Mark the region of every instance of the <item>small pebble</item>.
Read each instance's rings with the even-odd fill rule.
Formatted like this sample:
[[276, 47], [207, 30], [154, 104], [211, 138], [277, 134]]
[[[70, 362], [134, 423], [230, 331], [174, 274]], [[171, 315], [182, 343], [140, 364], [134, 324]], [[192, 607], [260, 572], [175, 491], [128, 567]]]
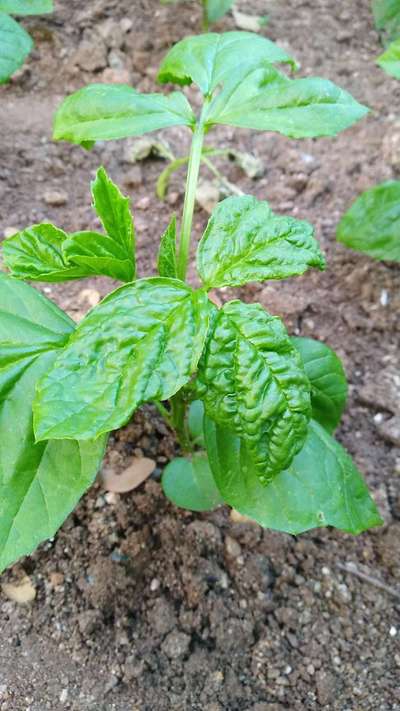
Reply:
[[68, 195], [63, 191], [46, 191], [43, 196], [44, 201], [47, 205], [55, 207], [59, 207], [65, 205], [68, 201]]

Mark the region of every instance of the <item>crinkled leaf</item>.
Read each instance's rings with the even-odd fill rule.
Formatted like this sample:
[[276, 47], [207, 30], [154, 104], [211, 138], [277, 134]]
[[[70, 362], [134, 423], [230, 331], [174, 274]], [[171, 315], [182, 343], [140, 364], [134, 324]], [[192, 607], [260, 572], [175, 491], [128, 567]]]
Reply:
[[289, 466], [294, 456], [303, 445], [307, 432], [307, 423], [311, 413], [310, 400], [310, 385], [304, 371], [300, 356], [292, 344], [281, 320], [268, 314], [259, 304], [245, 304], [239, 301], [233, 301], [224, 305], [215, 315], [198, 373], [198, 393], [204, 402], [206, 413], [217, 422], [245, 439], [261, 482], [266, 484], [283, 469]]
[[19, 68], [24, 62], [33, 47], [33, 42], [29, 34], [12, 18], [8, 15], [0, 11], [0, 84], [6, 82]]
[[188, 382], [198, 363], [208, 328], [211, 305], [203, 291], [195, 291], [177, 280], [156, 277], [137, 281], [122, 287], [110, 294], [84, 318], [50, 371], [39, 383], [38, 394], [34, 407], [35, 432], [38, 440], [66, 438], [89, 439], [125, 424], [133, 412], [141, 403], [151, 400], [163, 401], [169, 398]]
[[168, 127], [180, 125], [192, 126], [196, 119], [185, 96], [180, 92], [174, 92], [167, 96], [160, 94], [141, 94], [127, 85], [94, 84], [81, 89], [64, 100], [57, 112], [54, 124], [54, 140], [66, 140], [72, 143], [81, 144], [88, 141], [109, 140], [138, 135]]
[[395, 41], [391, 43], [385, 52], [379, 56], [377, 60], [377, 64], [389, 74], [397, 79], [400, 79], [400, 38]]
[[173, 459], [165, 469], [162, 478], [162, 487], [167, 498], [178, 507], [195, 511], [208, 511], [214, 509], [223, 502], [215, 483], [206, 455], [198, 453], [193, 455], [192, 459], [180, 458]]
[[296, 65], [291, 57], [282, 49], [269, 40], [254, 33], [244, 32], [227, 32], [222, 34], [212, 33], [188, 37], [177, 43], [168, 53], [162, 63], [158, 77], [159, 81], [163, 83], [170, 82], [182, 85], [194, 83], [198, 85], [204, 95], [212, 94], [218, 85], [226, 83], [232, 75], [254, 66], [261, 61], [272, 63], [284, 62]]
[[240, 66], [231, 72], [221, 92], [213, 100], [207, 113], [207, 125], [221, 124], [266, 131], [275, 131], [293, 138], [332, 136], [347, 128], [364, 116], [369, 110], [361, 105], [349, 94], [328, 80], [317, 78], [290, 79], [266, 62], [259, 62], [257, 66], [244, 67]]
[[57, 354], [73, 332], [74, 324], [65, 314], [33, 288], [4, 274], [0, 274], [0, 526], [0, 571], [22, 556], [32, 552], [39, 543], [53, 535], [94, 479], [104, 451], [105, 440], [81, 443], [75, 441], [35, 443], [32, 420], [32, 404], [38, 379], [52, 366]]
[[86, 277], [85, 269], [69, 262], [63, 252], [63, 244], [68, 237], [66, 233], [51, 224], [45, 223], [29, 227], [3, 241], [3, 257], [6, 265], [15, 277], [35, 281], [45, 281], [54, 282]]
[[54, 9], [52, 0], [0, 0], [0, 12], [4, 12], [16, 16], [18, 15], [23, 16], [51, 13]]
[[347, 381], [341, 360], [332, 349], [325, 344], [314, 339], [303, 337], [292, 337], [291, 341], [300, 354], [303, 362], [305, 371], [311, 385], [311, 395], [312, 417], [330, 433], [334, 431], [339, 423], [347, 401]]
[[388, 181], [373, 187], [360, 195], [341, 219], [337, 232], [337, 240], [350, 248], [367, 254], [374, 259], [400, 261], [400, 181]]
[[388, 37], [394, 39], [398, 37], [400, 33], [400, 0], [373, 0], [372, 5], [375, 24], [377, 29], [385, 32]]
[[220, 19], [227, 13], [234, 3], [235, 0], [203, 0], [203, 5], [204, 3], [207, 18], [210, 23], [216, 22]]
[[206, 287], [238, 286], [251, 281], [262, 281], [268, 279], [283, 279], [291, 276], [303, 274], [309, 267], [325, 268], [325, 260], [313, 235], [313, 228], [309, 223], [289, 217], [275, 215], [266, 201], [259, 201], [254, 197], [245, 195], [238, 197], [229, 197], [217, 205], [212, 214], [197, 250], [197, 267], [202, 280]]
[[176, 218], [174, 215], [169, 225], [161, 238], [157, 264], [158, 272], [161, 277], [177, 278], [176, 243]]
[[215, 481], [224, 501], [241, 513], [255, 520], [262, 526], [296, 535], [309, 529], [329, 525], [353, 534], [358, 534], [372, 527], [380, 525], [382, 521], [362, 477], [347, 452], [314, 420], [309, 425], [306, 442], [287, 470], [281, 472], [266, 488], [261, 485], [244, 441], [206, 417], [205, 430], [208, 457]]

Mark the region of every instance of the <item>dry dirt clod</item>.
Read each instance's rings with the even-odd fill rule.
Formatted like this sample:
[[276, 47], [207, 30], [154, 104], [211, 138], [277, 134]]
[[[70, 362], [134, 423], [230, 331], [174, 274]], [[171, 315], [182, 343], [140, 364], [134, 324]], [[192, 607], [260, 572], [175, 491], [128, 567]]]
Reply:
[[9, 599], [19, 604], [27, 604], [33, 601], [36, 597], [36, 590], [31, 580], [28, 576], [24, 576], [18, 583], [3, 583], [1, 587], [4, 594]]
[[196, 192], [196, 200], [199, 206], [203, 209], [209, 214], [212, 213], [220, 198], [220, 187], [215, 182], [209, 181], [201, 181], [198, 185]]
[[58, 191], [48, 190], [43, 195], [44, 202], [48, 205], [54, 207], [60, 207], [64, 205], [68, 202], [68, 194], [64, 191]]
[[156, 461], [143, 457], [133, 460], [132, 464], [119, 474], [111, 467], [104, 467], [101, 473], [101, 481], [104, 488], [109, 492], [124, 493], [132, 490], [136, 488], [148, 478], [154, 470], [156, 466]]
[[395, 416], [387, 420], [377, 424], [377, 429], [382, 437], [396, 446], [400, 446], [400, 416]]

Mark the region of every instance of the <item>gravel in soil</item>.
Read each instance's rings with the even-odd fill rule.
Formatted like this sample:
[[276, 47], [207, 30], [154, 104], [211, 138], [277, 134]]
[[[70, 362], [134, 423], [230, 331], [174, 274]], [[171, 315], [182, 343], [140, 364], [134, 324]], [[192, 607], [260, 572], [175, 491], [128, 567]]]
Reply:
[[[264, 174], [253, 181], [235, 164], [220, 162], [229, 181], [271, 203], [273, 210], [311, 220], [328, 257], [328, 271], [278, 283], [246, 287], [240, 294], [246, 301], [257, 299], [285, 320], [291, 333], [317, 337], [334, 346], [344, 361], [350, 384], [350, 402], [338, 435], [364, 472], [385, 519], [385, 527], [356, 538], [324, 529], [295, 538], [235, 520], [226, 508], [203, 516], [175, 509], [162, 496], [159, 480], [162, 467], [177, 452], [175, 443], [153, 409], [146, 406], [127, 427], [112, 436], [105, 465], [120, 472], [142, 453], [157, 463], [151, 479], [128, 494], [107, 493], [96, 483], [56, 537], [2, 576], [0, 602], [0, 709], [6, 711], [125, 711], [130, 710], [272, 711], [316, 709], [331, 711], [400, 710], [399, 674], [400, 670], [400, 444], [398, 436], [400, 275], [398, 265], [374, 262], [335, 244], [334, 233], [339, 217], [361, 190], [400, 173], [400, 86], [373, 65], [380, 48], [368, 0], [361, 0], [354, 9], [345, 0], [242, 1], [237, 4], [243, 12], [270, 16], [264, 33], [290, 50], [301, 63], [301, 74], [329, 77], [373, 109], [368, 118], [335, 139], [295, 142], [277, 136], [220, 128], [209, 141], [254, 154], [264, 165]], [[182, 36], [200, 30], [198, 5], [187, 2], [177, 10], [152, 0], [96, 0], [86, 6], [72, 0], [50, 16], [22, 21], [37, 41], [33, 55], [9, 86], [0, 88], [0, 235], [46, 219], [68, 230], [98, 228], [90, 207], [89, 182], [101, 162], [134, 202], [141, 275], [154, 271], [157, 242], [172, 213], [182, 208], [182, 176], [174, 175], [165, 205], [154, 198], [154, 182], [165, 163], [153, 158], [132, 165], [132, 141], [97, 145], [92, 152], [50, 141], [52, 114], [64, 94], [92, 81], [127, 81], [142, 91], [154, 90], [158, 63], [167, 48]], [[115, 285], [104, 278], [65, 285], [46, 285], [43, 290], [77, 320]], [[178, 128], [164, 135], [178, 156], [184, 151], [189, 138]], [[23, 605], [6, 595], [21, 579], [32, 600]], [[208, 216], [200, 209], [194, 220], [199, 236]], [[234, 28], [231, 16], [218, 23], [219, 30]], [[218, 294], [222, 301], [232, 297], [233, 290]]]

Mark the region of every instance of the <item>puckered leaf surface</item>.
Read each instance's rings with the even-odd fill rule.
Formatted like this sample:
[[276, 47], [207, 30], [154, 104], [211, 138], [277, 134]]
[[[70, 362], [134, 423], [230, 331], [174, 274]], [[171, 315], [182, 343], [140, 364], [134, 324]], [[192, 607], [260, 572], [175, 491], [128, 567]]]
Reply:
[[79, 144], [93, 141], [118, 139], [142, 134], [167, 127], [181, 125], [192, 126], [196, 119], [185, 96], [180, 92], [174, 92], [167, 96], [160, 94], [142, 94], [127, 85], [93, 84], [79, 90], [65, 99], [58, 110], [54, 121], [54, 139]]
[[191, 459], [177, 458], [171, 461], [164, 470], [162, 484], [165, 495], [176, 505], [182, 508], [197, 511], [208, 511], [214, 509], [223, 502], [215, 483], [208, 461], [207, 456], [203, 453], [195, 453]]
[[176, 218], [174, 216], [161, 238], [157, 264], [159, 275], [163, 277], [177, 278], [177, 267], [176, 244]]
[[400, 38], [391, 43], [385, 52], [379, 56], [377, 60], [377, 64], [385, 71], [390, 75], [396, 78], [396, 79], [400, 79]]
[[364, 116], [369, 110], [357, 102], [351, 95], [328, 80], [317, 78], [290, 79], [266, 62], [261, 61], [255, 66], [245, 67], [238, 66], [226, 79], [223, 89], [212, 101], [207, 114], [207, 125], [221, 124], [266, 131], [275, 131], [293, 138], [332, 136], [347, 128]]
[[74, 328], [73, 322], [61, 311], [32, 287], [0, 273], [0, 535], [0, 571], [22, 556], [29, 553], [43, 540], [52, 536], [93, 481], [104, 452], [104, 440], [81, 443], [75, 441], [35, 443], [32, 419], [32, 404], [38, 379], [51, 367], [59, 351], [65, 344]]
[[292, 337], [291, 341], [300, 354], [303, 362], [305, 371], [311, 385], [311, 395], [312, 417], [330, 433], [334, 431], [339, 423], [347, 402], [347, 382], [342, 363], [334, 351], [325, 344], [314, 339], [303, 337]]
[[355, 250], [363, 252], [376, 259], [400, 261], [400, 181], [387, 181], [366, 191], [359, 196], [342, 218], [338, 226], [337, 235], [338, 241]]
[[382, 520], [361, 476], [348, 453], [315, 421], [310, 422], [305, 444], [288, 469], [279, 473], [267, 487], [261, 485], [245, 442], [207, 417], [205, 421], [205, 433], [208, 457], [215, 481], [224, 501], [244, 515], [248, 516], [264, 527], [286, 532], [295, 535], [310, 529], [329, 525], [353, 534], [358, 534], [367, 529], [381, 524]]
[[6, 82], [19, 68], [23, 63], [33, 47], [33, 42], [30, 35], [12, 18], [0, 10], [0, 84]]
[[294, 456], [303, 445], [307, 432], [307, 423], [311, 413], [310, 400], [310, 385], [305, 373], [299, 354], [292, 344], [281, 320], [270, 315], [258, 304], [247, 305], [237, 300], [226, 304], [215, 315], [198, 373], [198, 390], [207, 414], [217, 422], [245, 439], [261, 482], [266, 484], [283, 469], [289, 466]]
[[158, 77], [161, 83], [170, 82], [182, 85], [196, 83], [204, 95], [212, 94], [219, 85], [225, 83], [233, 73], [246, 71], [261, 61], [272, 63], [282, 62], [295, 64], [291, 57], [281, 48], [269, 40], [254, 33], [246, 32], [227, 32], [222, 34], [212, 33], [188, 37], [177, 43], [168, 53], [162, 63]]
[[302, 274], [310, 267], [325, 268], [325, 261], [318, 244], [313, 235], [313, 228], [309, 223], [289, 217], [274, 215], [267, 202], [246, 195], [238, 197], [230, 197], [218, 204], [213, 213], [198, 247], [197, 258], [197, 267], [202, 280], [206, 287], [238, 286], [253, 281], [262, 281], [268, 279], [279, 279]]
[[188, 382], [200, 358], [209, 324], [211, 305], [203, 291], [194, 291], [178, 280], [155, 277], [136, 281], [122, 287], [108, 296], [84, 318], [50, 371], [39, 383], [38, 394], [34, 407], [35, 429], [37, 440], [66, 438], [89, 439], [125, 424], [135, 409], [142, 403], [153, 399], [161, 401], [169, 398]]
[[41, 14], [51, 13], [54, 9], [52, 0], [0, 0], [0, 12], [2, 12], [17, 16], [23, 16]]

